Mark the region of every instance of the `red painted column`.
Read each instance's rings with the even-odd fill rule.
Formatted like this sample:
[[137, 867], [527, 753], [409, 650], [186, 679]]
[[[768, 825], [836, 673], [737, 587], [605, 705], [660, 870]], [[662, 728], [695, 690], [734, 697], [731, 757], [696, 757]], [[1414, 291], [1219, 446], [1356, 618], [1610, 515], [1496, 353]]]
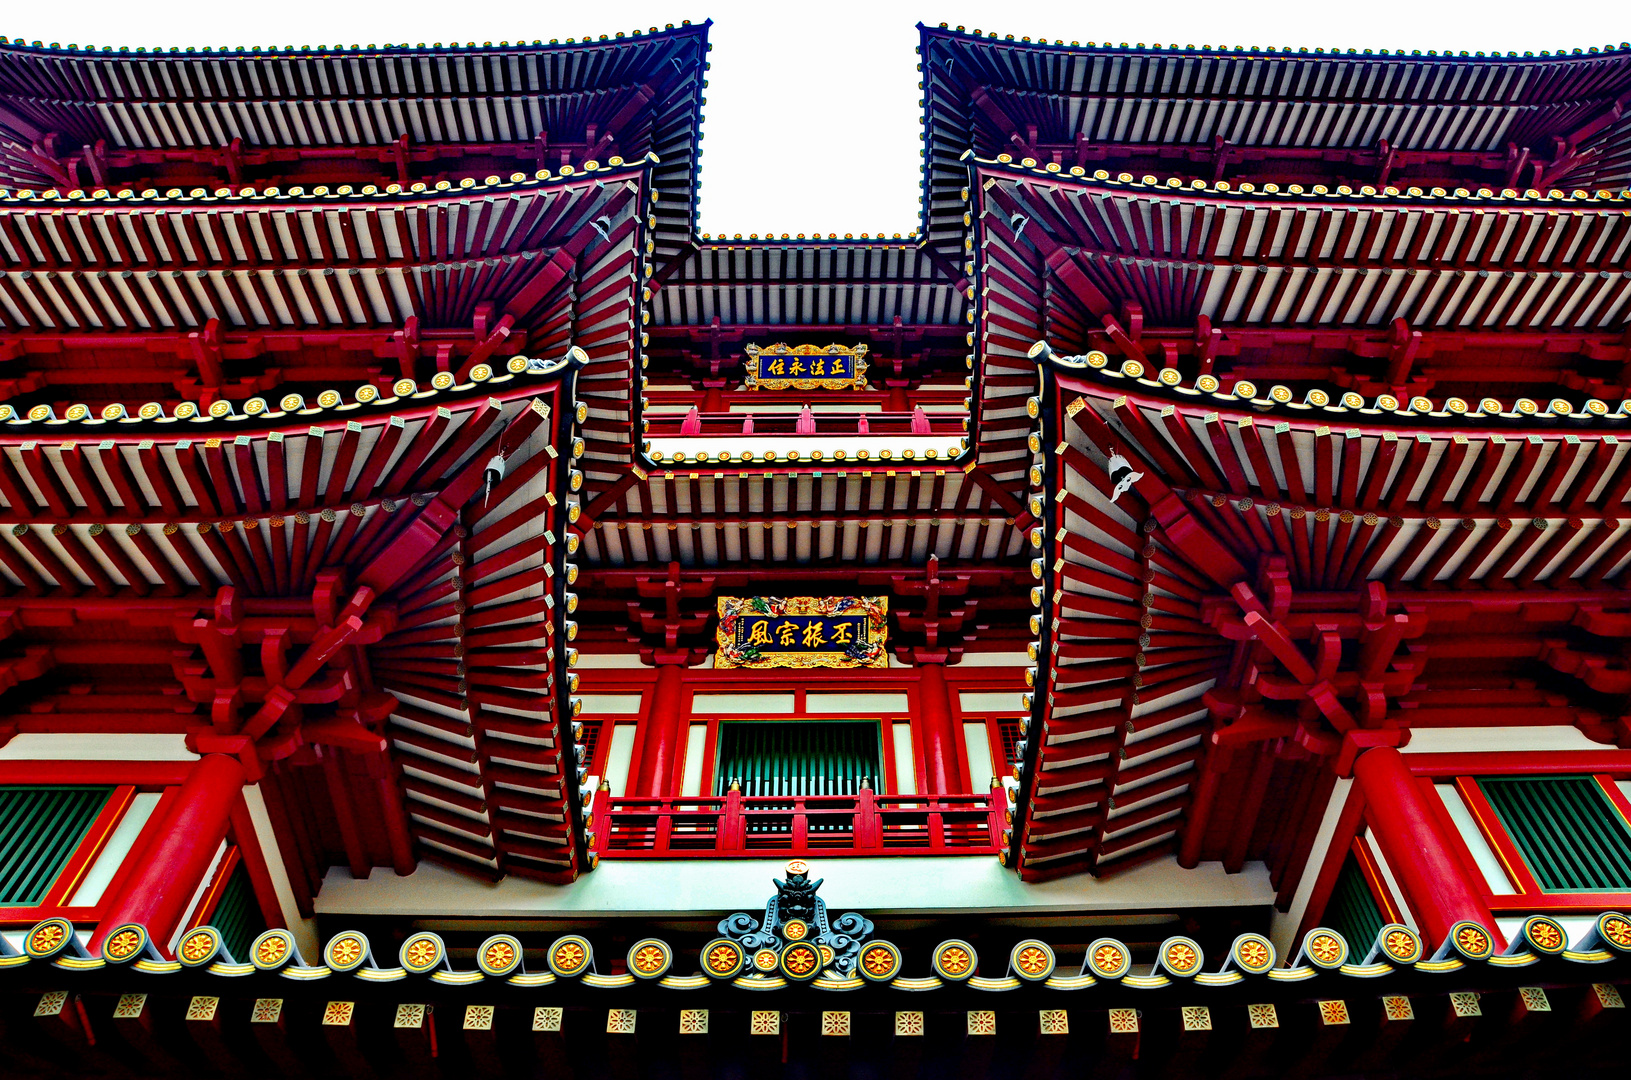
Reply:
[[956, 726], [943, 662], [926, 662], [920, 657], [918, 662], [920, 702], [919, 726], [922, 738], [925, 773], [921, 780], [921, 794], [967, 794], [967, 780], [963, 775], [959, 750], [959, 733]]
[[1496, 924], [1479, 888], [1450, 847], [1425, 796], [1397, 748], [1375, 747], [1358, 756], [1353, 772], [1365, 797], [1365, 814], [1373, 835], [1420, 920], [1431, 950], [1444, 941], [1455, 922], [1471, 919], [1496, 935]]
[[162, 821], [150, 847], [136, 854], [140, 864], [105, 910], [89, 949], [98, 954], [103, 936], [120, 925], [133, 922], [144, 925], [153, 941], [164, 949], [176, 929], [227, 832], [232, 809], [242, 795], [246, 775], [238, 758], [223, 754], [207, 754], [193, 766]]
[[684, 750], [686, 721], [683, 690], [684, 652], [675, 659], [660, 654], [656, 657], [657, 681], [642, 721], [641, 753], [628, 794], [635, 796], [661, 796], [677, 794], [679, 781], [677, 774], [680, 760]]

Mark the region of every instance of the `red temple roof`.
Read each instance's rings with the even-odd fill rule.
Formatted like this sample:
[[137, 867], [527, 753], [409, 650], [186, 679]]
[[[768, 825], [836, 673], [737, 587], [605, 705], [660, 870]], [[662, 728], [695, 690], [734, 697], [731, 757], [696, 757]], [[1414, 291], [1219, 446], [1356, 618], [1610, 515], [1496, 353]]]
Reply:
[[662, 195], [654, 237], [659, 264], [677, 257], [694, 234], [697, 147], [709, 23], [606, 40], [544, 45], [356, 48], [132, 53], [0, 45], [0, 182], [23, 186], [68, 188], [323, 183], [401, 183], [536, 170], [658, 155], [652, 183]]
[[1212, 180], [1443, 185], [1484, 183], [1504, 187], [1619, 187], [1631, 176], [1631, 120], [1621, 115], [1631, 86], [1631, 53], [1626, 47], [1565, 56], [1480, 56], [1359, 52], [1092, 45], [1017, 41], [920, 25], [925, 115], [924, 236], [946, 258], [959, 258], [964, 232], [957, 193], [967, 180], [960, 156], [968, 150], [988, 159], [1004, 152], [1055, 164]]

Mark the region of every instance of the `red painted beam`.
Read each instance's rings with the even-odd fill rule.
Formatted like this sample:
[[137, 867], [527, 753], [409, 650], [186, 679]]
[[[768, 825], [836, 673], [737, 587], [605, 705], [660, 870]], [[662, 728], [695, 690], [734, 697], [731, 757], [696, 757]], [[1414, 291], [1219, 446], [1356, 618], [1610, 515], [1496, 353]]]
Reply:
[[1354, 764], [1354, 776], [1366, 800], [1365, 813], [1372, 832], [1413, 906], [1425, 935], [1434, 945], [1445, 940], [1454, 924], [1463, 920], [1475, 921], [1499, 940], [1495, 919], [1484, 900], [1480, 886], [1473, 881], [1441, 832], [1435, 816], [1403, 755], [1393, 747], [1378, 746], [1361, 753]]
[[193, 766], [162, 821], [150, 848], [138, 855], [137, 868], [106, 907], [89, 947], [96, 954], [107, 932], [128, 921], [143, 924], [156, 942], [168, 942], [227, 831], [233, 806], [240, 800], [245, 780], [244, 767], [237, 758], [223, 754], [207, 754]]

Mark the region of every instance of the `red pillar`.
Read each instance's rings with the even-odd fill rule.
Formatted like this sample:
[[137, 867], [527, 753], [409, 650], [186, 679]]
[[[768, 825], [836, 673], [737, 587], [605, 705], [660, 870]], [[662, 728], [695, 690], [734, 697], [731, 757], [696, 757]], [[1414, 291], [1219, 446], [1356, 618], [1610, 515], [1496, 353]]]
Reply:
[[677, 794], [679, 782], [677, 772], [684, 746], [686, 721], [683, 708], [683, 659], [667, 659], [659, 654], [657, 658], [657, 681], [643, 720], [641, 753], [628, 794], [635, 796], [662, 796]]
[[703, 384], [705, 391], [700, 410], [704, 415], [722, 413], [727, 411], [723, 401], [723, 389], [725, 385], [724, 380], [704, 380]]
[[959, 750], [959, 735], [955, 722], [943, 663], [925, 662], [920, 659], [918, 663], [920, 700], [920, 725], [925, 771], [922, 781], [922, 794], [967, 794], [967, 781], [962, 772]]
[[1481, 890], [1451, 849], [1421, 788], [1397, 748], [1377, 746], [1358, 756], [1353, 773], [1364, 795], [1366, 817], [1375, 838], [1416, 913], [1431, 949], [1445, 940], [1456, 921], [1471, 920], [1497, 935], [1495, 920], [1483, 898]]
[[146, 926], [151, 939], [163, 948], [172, 936], [227, 832], [231, 811], [241, 797], [246, 778], [240, 759], [222, 753], [203, 756], [193, 767], [168, 810], [151, 845], [138, 855], [139, 865], [105, 911], [90, 944], [91, 953], [99, 953], [103, 935], [120, 925], [133, 922]]

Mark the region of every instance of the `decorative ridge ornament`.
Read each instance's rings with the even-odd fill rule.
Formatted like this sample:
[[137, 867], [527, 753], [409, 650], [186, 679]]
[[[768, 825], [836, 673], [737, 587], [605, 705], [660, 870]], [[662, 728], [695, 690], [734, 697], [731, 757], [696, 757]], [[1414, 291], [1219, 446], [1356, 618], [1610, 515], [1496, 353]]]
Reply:
[[[794, 859], [786, 864], [787, 880], [773, 879], [778, 893], [767, 901], [762, 919], [743, 913], [734, 914], [718, 923], [719, 938], [704, 947], [704, 967], [716, 978], [734, 977], [748, 956], [766, 951], [778, 958], [770, 963], [800, 980], [816, 977], [823, 966], [846, 977], [856, 974], [857, 959], [874, 932], [873, 922], [852, 911], [830, 920], [824, 900], [816, 894], [824, 879], [809, 880], [810, 866], [806, 860]], [[819, 953], [822, 963], [813, 968], [808, 967], [806, 953], [812, 949]], [[717, 968], [713, 961], [719, 952]]]
[[[1544, 406], [1528, 398], [1513, 398], [1510, 406], [1496, 398], [1484, 398], [1474, 406], [1457, 397], [1447, 397], [1441, 404], [1419, 394], [1403, 401], [1391, 394], [1381, 394], [1369, 402], [1358, 392], [1309, 388], [1299, 402], [1291, 388], [1277, 383], [1264, 390], [1249, 380], [1239, 379], [1227, 387], [1216, 374], [1200, 374], [1187, 386], [1179, 370], [1167, 366], [1150, 378], [1141, 362], [1127, 358], [1117, 367], [1103, 351], [1094, 350], [1078, 355], [1059, 355], [1043, 340], [1029, 348], [1027, 356], [1041, 366], [1072, 374], [1090, 374], [1109, 385], [1126, 384], [1126, 393], [1151, 393], [1151, 404], [1166, 399], [1179, 404], [1209, 398], [1208, 407], [1221, 411], [1242, 410], [1329, 422], [1356, 417], [1377, 418], [1403, 426], [1486, 426], [1495, 421], [1522, 421], [1570, 426], [1617, 426], [1631, 419], [1631, 397], [1614, 404], [1591, 397], [1578, 404], [1556, 397]], [[1063, 405], [1068, 416], [1074, 416], [1086, 403], [1079, 397]]]
[[1412, 965], [1421, 960], [1424, 952], [1423, 944], [1419, 935], [1409, 927], [1399, 923], [1389, 923], [1380, 928], [1370, 950], [1365, 956], [1364, 963], [1368, 965], [1383, 962], [1401, 966]]
[[[39, 404], [22, 411], [10, 403], [0, 403], [0, 424], [13, 429], [41, 423], [56, 428], [71, 425], [94, 428], [112, 425], [189, 423], [194, 425], [263, 423], [269, 421], [369, 409], [368, 418], [388, 418], [390, 413], [380, 411], [398, 403], [422, 402], [443, 393], [463, 395], [486, 387], [491, 401], [493, 389], [515, 381], [516, 376], [551, 376], [571, 368], [580, 369], [590, 361], [581, 347], [573, 345], [560, 359], [548, 360], [523, 356], [509, 357], [501, 373], [484, 363], [471, 368], [469, 380], [460, 384], [450, 372], [437, 373], [428, 389], [420, 389], [413, 380], [399, 379], [391, 386], [392, 394], [383, 397], [378, 387], [367, 382], [357, 387], [349, 404], [337, 390], [322, 390], [310, 404], [299, 394], [285, 394], [273, 409], [271, 402], [258, 397], [247, 400], [241, 413], [225, 398], [204, 409], [187, 400], [177, 402], [167, 417], [161, 404], [149, 401], [133, 410], [122, 403], [110, 403], [96, 415], [82, 403], [71, 404], [59, 418], [49, 404]], [[459, 402], [476, 400], [473, 394]], [[254, 427], [255, 434], [263, 433], [265, 429]]]
[[153, 944], [144, 926], [138, 923], [127, 923], [118, 926], [108, 934], [101, 947], [102, 958], [110, 964], [130, 963], [142, 957], [161, 962], [165, 959]]

